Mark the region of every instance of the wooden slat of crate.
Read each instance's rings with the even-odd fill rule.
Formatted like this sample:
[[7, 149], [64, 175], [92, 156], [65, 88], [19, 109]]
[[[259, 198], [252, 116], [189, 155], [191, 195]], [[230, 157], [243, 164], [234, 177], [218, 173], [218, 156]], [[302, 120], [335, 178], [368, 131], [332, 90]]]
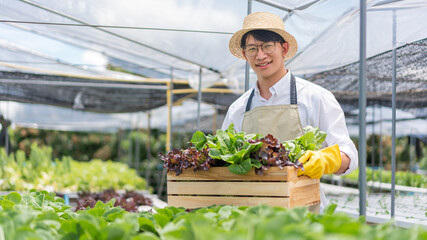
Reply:
[[200, 171], [194, 172], [190, 169], [183, 170], [181, 174], [177, 177], [175, 172], [168, 172], [167, 177], [168, 181], [173, 180], [239, 180], [246, 181], [244, 180], [267, 181], [288, 181], [297, 180], [297, 169], [293, 167], [285, 167], [284, 169], [280, 169], [277, 167], [271, 167], [268, 171], [264, 171], [264, 175], [261, 176], [255, 173], [254, 169], [247, 173], [248, 174], [240, 175], [234, 174], [229, 171], [227, 167], [213, 167], [206, 171]]
[[213, 181], [205, 182], [204, 181], [198, 182], [176, 182], [168, 181], [167, 186], [168, 194], [193, 195], [230, 195], [259, 196], [290, 196], [289, 187], [289, 182], [217, 182]]
[[258, 197], [229, 197], [207, 196], [168, 196], [168, 205], [172, 206], [190, 208], [190, 209], [209, 206], [214, 204], [219, 205], [226, 205], [249, 206], [255, 206], [261, 204], [265, 204], [273, 206], [279, 206], [289, 208], [290, 204], [289, 198], [280, 198]]
[[290, 207], [301, 206], [311, 205], [315, 204], [320, 203], [320, 181], [317, 179], [311, 179], [305, 176], [302, 176], [300, 181], [295, 182], [291, 182], [289, 187], [290, 191]]
[[290, 207], [311, 205], [320, 203], [320, 199], [319, 180], [310, 178], [306, 176], [297, 177], [298, 170], [293, 167], [285, 167], [285, 169], [281, 169], [274, 167], [264, 172], [263, 176], [255, 174], [254, 170], [244, 175], [237, 175], [232, 173], [225, 167], [214, 167], [206, 171], [199, 171], [194, 173], [192, 170], [184, 170], [182, 174], [178, 176], [173, 172], [168, 173], [168, 204], [172, 206], [191, 208], [203, 207], [211, 205], [224, 205], [254, 206], [262, 203], [274, 206]]

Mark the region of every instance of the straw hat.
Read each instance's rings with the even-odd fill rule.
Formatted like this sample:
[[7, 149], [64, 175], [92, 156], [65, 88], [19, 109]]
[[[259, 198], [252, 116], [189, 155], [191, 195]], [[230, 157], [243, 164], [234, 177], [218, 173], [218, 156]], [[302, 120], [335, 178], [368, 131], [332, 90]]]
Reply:
[[285, 41], [289, 43], [289, 49], [284, 59], [285, 61], [293, 57], [297, 51], [297, 43], [295, 39], [292, 35], [285, 31], [284, 27], [284, 23], [282, 19], [278, 16], [274, 14], [266, 12], [255, 12], [245, 17], [243, 24], [243, 28], [235, 33], [231, 38], [229, 42], [229, 48], [231, 53], [238, 58], [245, 59], [242, 53], [242, 49], [240, 46], [242, 36], [246, 33], [252, 30], [268, 30], [276, 33], [283, 37]]

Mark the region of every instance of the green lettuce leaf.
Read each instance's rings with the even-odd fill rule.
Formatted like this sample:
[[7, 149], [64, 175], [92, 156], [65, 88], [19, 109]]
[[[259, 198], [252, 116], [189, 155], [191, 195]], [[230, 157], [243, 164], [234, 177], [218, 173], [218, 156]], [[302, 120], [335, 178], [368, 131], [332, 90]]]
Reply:
[[193, 135], [191, 141], [189, 142], [193, 143], [197, 150], [202, 150], [204, 146], [207, 141], [207, 139], [204, 133], [200, 131], [196, 131]]
[[241, 175], [248, 173], [252, 168], [251, 161], [251, 159], [246, 159], [239, 164], [235, 163], [231, 165], [228, 167], [230, 172]]

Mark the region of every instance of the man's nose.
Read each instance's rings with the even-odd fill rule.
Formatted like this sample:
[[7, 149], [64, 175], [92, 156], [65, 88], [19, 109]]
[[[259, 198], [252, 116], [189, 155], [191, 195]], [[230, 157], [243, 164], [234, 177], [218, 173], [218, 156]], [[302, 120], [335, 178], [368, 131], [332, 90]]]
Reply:
[[256, 57], [257, 59], [261, 59], [265, 58], [267, 54], [263, 51], [262, 46], [258, 46], [257, 53], [256, 52]]

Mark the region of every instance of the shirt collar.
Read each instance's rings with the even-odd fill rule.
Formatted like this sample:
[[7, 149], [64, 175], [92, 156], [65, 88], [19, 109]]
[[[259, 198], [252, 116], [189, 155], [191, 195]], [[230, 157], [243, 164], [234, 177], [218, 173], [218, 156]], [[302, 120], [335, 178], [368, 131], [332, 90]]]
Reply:
[[[290, 85], [291, 73], [289, 69], [285, 76], [283, 76], [281, 80], [280, 80], [274, 85], [269, 89], [273, 96], [276, 95], [276, 96], [280, 96], [284, 94], [289, 94], [289, 87]], [[254, 91], [255, 89], [255, 95], [260, 96], [260, 91], [258, 87], [258, 85], [256, 82], [255, 86]]]

